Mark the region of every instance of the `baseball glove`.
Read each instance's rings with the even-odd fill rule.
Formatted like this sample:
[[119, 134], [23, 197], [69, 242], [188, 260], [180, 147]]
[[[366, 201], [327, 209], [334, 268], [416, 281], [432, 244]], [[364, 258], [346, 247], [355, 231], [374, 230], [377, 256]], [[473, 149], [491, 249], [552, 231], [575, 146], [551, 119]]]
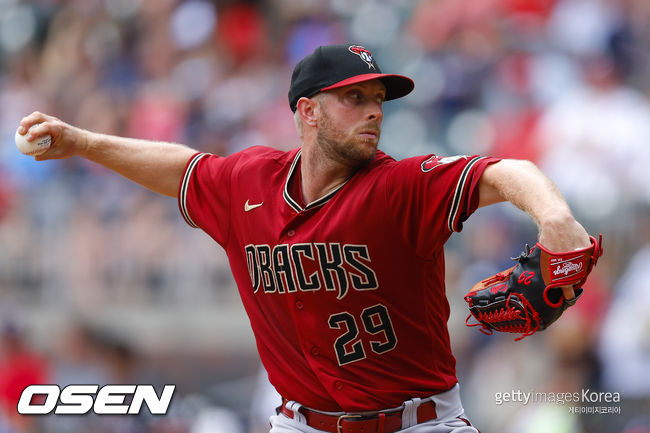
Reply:
[[[495, 331], [522, 334], [516, 341], [548, 327], [559, 318], [566, 309], [574, 304], [583, 292], [582, 286], [603, 251], [601, 244], [602, 234], [598, 240], [591, 236], [591, 246], [580, 250], [560, 253], [551, 252], [538, 243], [532, 249], [526, 244], [526, 251], [515, 259], [518, 264], [481, 281], [473, 286], [464, 297], [471, 313], [466, 320], [467, 326], [480, 326], [483, 333], [490, 335]], [[573, 286], [576, 296], [570, 300], [564, 299], [561, 286]], [[468, 323], [472, 316], [476, 319], [479, 323]]]

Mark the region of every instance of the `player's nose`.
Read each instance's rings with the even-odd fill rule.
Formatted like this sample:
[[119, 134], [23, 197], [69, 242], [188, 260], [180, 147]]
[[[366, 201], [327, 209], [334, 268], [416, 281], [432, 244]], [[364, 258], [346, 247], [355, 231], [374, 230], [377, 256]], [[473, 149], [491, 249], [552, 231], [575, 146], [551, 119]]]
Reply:
[[372, 101], [367, 105], [369, 105], [366, 117], [367, 120], [372, 120], [378, 122], [379, 125], [383, 119], [383, 107], [381, 102]]

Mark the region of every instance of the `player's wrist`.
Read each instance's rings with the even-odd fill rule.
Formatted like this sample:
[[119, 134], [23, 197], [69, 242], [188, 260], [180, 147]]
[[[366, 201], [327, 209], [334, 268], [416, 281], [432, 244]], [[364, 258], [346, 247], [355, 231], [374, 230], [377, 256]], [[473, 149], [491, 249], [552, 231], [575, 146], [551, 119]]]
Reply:
[[537, 215], [537, 223], [540, 229], [552, 229], [574, 224], [575, 219], [568, 205], [562, 204], [551, 207], [547, 207]]
[[589, 236], [584, 228], [573, 216], [570, 212], [566, 213], [558, 213], [544, 220], [539, 222], [539, 243], [551, 251], [568, 251], [588, 247], [590, 244]]
[[74, 153], [79, 156], [87, 158], [92, 154], [93, 150], [96, 146], [98, 141], [99, 134], [97, 134], [87, 130], [79, 128], [74, 128], [73, 135], [74, 133]]

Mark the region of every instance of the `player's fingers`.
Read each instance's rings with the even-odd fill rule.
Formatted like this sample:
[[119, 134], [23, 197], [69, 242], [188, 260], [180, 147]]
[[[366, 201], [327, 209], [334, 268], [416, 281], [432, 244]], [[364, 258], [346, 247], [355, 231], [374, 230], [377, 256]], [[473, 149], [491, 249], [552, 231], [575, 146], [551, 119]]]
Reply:
[[72, 127], [66, 123], [55, 117], [47, 116], [49, 118], [42, 123], [34, 125], [28, 134], [34, 134], [34, 137], [39, 137], [45, 135], [51, 136], [51, 147], [44, 153], [34, 157], [36, 161], [41, 161], [55, 159], [64, 159], [76, 154], [80, 151], [84, 144], [84, 137], [83, 130]]
[[34, 160], [39, 161], [43, 161], [48, 160], [65, 158], [70, 155], [67, 155], [58, 147], [53, 143], [49, 149], [43, 153], [39, 155], [34, 156]]
[[46, 134], [51, 134], [51, 125], [45, 122], [35, 124], [26, 132], [25, 137], [28, 141], [32, 141], [36, 138]]
[[572, 286], [563, 286], [561, 287], [563, 294], [564, 298], [567, 300], [571, 300], [571, 299], [575, 298], [575, 293]]
[[21, 135], [25, 135], [32, 125], [39, 123], [42, 123], [47, 120], [47, 116], [41, 112], [35, 111], [21, 119], [18, 129], [18, 131]]

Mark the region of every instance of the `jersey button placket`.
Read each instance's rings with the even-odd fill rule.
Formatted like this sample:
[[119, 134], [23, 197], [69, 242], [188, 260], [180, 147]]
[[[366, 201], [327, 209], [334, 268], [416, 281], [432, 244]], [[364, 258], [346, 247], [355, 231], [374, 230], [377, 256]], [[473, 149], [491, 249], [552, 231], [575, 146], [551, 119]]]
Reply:
[[292, 237], [296, 234], [295, 230], [292, 229], [287, 232], [287, 236]]
[[304, 303], [303, 305], [302, 301], [298, 300], [295, 302], [295, 306], [298, 310], [302, 310], [304, 307]]
[[334, 384], [335, 388], [338, 390], [342, 390], [344, 388], [344, 384], [342, 382], [338, 381], [337, 380]]
[[314, 356], [318, 356], [320, 355], [320, 351], [318, 347], [314, 346], [311, 349], [311, 354]]

